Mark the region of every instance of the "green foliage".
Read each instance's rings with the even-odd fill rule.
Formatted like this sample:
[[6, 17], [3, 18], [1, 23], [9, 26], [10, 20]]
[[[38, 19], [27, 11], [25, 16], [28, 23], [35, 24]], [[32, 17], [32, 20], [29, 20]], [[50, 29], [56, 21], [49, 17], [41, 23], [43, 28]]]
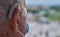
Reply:
[[57, 13], [53, 14], [52, 16], [52, 14], [47, 17], [51, 19], [51, 20], [55, 20], [56, 21], [60, 20], [60, 13]]
[[27, 9], [27, 12], [31, 12], [31, 10], [29, 9]]
[[32, 12], [32, 14], [35, 14], [39, 12], [39, 10], [35, 10], [27, 9], [27, 12]]
[[39, 20], [39, 16], [37, 16], [36, 19], [37, 23]]
[[35, 14], [39, 12], [39, 10], [32, 10], [32, 13]]
[[[60, 10], [60, 7], [52, 7], [52, 8], [57, 10], [56, 13], [53, 14], [49, 14], [47, 9], [45, 14], [45, 17], [47, 17], [47, 19], [49, 19], [49, 20], [57, 21], [60, 20], [60, 11], [57, 11]], [[30, 10], [28, 9], [27, 11], [32, 13], [32, 14], [37, 14], [40, 10]], [[38, 21], [38, 17], [36, 19]], [[58, 9], [59, 8], [59, 9]]]
[[49, 14], [46, 10], [45, 17], [49, 17]]
[[60, 37], [60, 36], [56, 36], [56, 37]]
[[49, 8], [54, 9], [57, 11], [60, 11], [60, 6], [52, 6]]
[[48, 30], [46, 33], [46, 37], [48, 37]]

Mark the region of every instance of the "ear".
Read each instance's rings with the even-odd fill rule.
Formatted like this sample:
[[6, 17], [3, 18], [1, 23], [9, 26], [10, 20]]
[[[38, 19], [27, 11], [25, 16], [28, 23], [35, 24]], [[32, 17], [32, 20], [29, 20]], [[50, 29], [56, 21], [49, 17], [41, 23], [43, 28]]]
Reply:
[[14, 12], [12, 18], [12, 27], [15, 33], [16, 31], [17, 33], [18, 27], [17, 21], [20, 11], [20, 9], [17, 7]]

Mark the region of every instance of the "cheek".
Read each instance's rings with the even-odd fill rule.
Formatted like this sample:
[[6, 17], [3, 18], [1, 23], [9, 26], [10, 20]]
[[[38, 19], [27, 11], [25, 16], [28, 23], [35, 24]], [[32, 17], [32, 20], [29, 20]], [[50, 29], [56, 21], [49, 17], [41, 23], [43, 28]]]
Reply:
[[21, 16], [22, 20], [21, 18], [22, 22], [26, 22], [26, 15], [23, 15]]
[[21, 13], [23, 16], [27, 16], [27, 12], [26, 8], [22, 8], [24, 9], [21, 11]]
[[27, 15], [24, 11], [24, 14], [22, 11], [21, 16], [22, 20], [26, 21]]

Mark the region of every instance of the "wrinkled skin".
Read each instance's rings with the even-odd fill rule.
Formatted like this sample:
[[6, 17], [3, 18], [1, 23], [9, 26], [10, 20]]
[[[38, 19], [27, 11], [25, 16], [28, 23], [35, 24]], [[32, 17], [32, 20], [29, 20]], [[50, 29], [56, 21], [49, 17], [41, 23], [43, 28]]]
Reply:
[[[9, 19], [7, 17], [9, 7], [6, 7], [5, 8], [3, 6], [0, 6], [0, 37], [23, 37], [21, 36], [22, 35], [17, 32], [19, 30], [25, 35], [26, 34], [26, 13], [25, 10], [27, 9], [25, 7], [23, 7], [23, 11], [21, 11], [21, 9], [19, 9], [18, 7], [15, 10], [12, 17], [12, 19]], [[7, 9], [6, 8], [7, 8]], [[24, 12], [23, 12], [24, 11]]]

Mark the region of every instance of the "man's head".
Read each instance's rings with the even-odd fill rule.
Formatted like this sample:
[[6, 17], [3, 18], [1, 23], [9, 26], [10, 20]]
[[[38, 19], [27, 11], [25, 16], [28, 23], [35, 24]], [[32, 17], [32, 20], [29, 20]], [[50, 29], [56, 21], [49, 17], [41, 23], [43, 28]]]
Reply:
[[[25, 8], [25, 3], [23, 2], [24, 0], [23, 1], [22, 0], [0, 0], [0, 25], [3, 25], [0, 27], [0, 29], [2, 29], [2, 30], [0, 30], [0, 31], [3, 31], [1, 32], [3, 36], [3, 33], [2, 32], [4, 31], [5, 32], [5, 30], [4, 29], [6, 29], [6, 32], [8, 30], [8, 32], [10, 32], [13, 31], [13, 29], [17, 29], [16, 27], [18, 27], [18, 29], [23, 33], [25, 34], [26, 31], [26, 8]], [[21, 9], [19, 10], [18, 6], [14, 11], [13, 13], [12, 19], [9, 19], [7, 17], [9, 13], [9, 11], [13, 4], [17, 2], [18, 4], [20, 4], [20, 7]], [[20, 15], [18, 16], [18, 12]], [[16, 35], [20, 35], [18, 33]], [[19, 11], [21, 12], [19, 13]], [[17, 23], [17, 21], [19, 22]], [[17, 25], [17, 24], [19, 24]], [[12, 30], [10, 31], [10, 30]], [[4, 34], [4, 35], [6, 35]], [[5, 27], [5, 28], [4, 27]], [[17, 37], [18, 37], [18, 36]]]

